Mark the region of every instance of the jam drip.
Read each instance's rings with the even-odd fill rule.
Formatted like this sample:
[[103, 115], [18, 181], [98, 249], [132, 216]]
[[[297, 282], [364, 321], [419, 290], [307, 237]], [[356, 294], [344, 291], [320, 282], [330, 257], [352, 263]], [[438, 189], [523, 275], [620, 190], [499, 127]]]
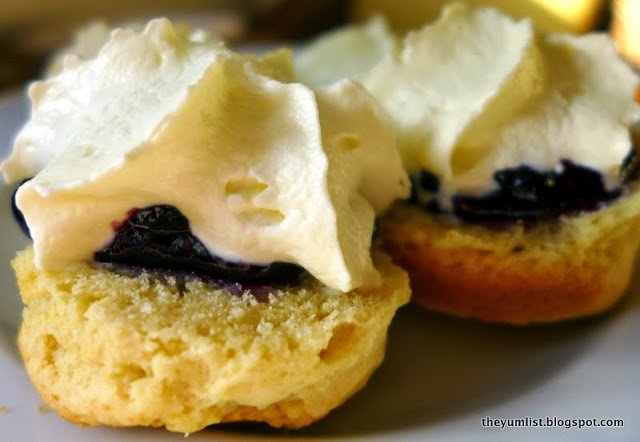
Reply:
[[299, 281], [305, 270], [294, 264], [277, 262], [264, 266], [241, 263], [232, 263], [210, 254], [199, 240], [191, 233], [187, 218], [175, 207], [167, 205], [156, 205], [140, 209], [132, 209], [124, 221], [115, 225], [116, 235], [111, 243], [94, 254], [95, 260], [99, 262], [121, 264], [146, 268], [185, 271], [217, 280], [246, 283], [291, 283]]

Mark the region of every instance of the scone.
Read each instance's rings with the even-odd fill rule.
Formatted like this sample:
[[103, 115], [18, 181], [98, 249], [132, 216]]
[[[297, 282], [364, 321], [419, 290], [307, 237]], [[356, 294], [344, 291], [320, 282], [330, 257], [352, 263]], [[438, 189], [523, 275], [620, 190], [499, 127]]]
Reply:
[[636, 171], [636, 149], [631, 128], [640, 118], [640, 109], [634, 99], [638, 83], [637, 75], [621, 60], [607, 35], [576, 36], [535, 33], [528, 20], [516, 21], [496, 11], [455, 4], [445, 9], [438, 21], [408, 35], [373, 66], [354, 75], [391, 115], [396, 125], [401, 153], [414, 186], [411, 199], [397, 206], [380, 224], [380, 237], [389, 253], [410, 272], [414, 299], [426, 308], [478, 319], [518, 324], [558, 321], [602, 312], [618, 300], [629, 284], [633, 260], [639, 245], [635, 232], [640, 216]]
[[34, 268], [32, 248], [19, 254], [13, 263], [25, 305], [24, 322], [20, 332], [19, 344], [30, 378], [47, 404], [66, 419], [84, 425], [147, 426], [166, 426], [169, 430], [190, 433], [213, 423], [246, 420], [263, 421], [275, 427], [299, 428], [321, 418], [361, 388], [384, 357], [387, 328], [397, 308], [408, 300], [408, 277], [381, 253], [376, 262], [384, 283], [375, 289], [337, 293], [310, 277], [295, 286], [273, 290], [264, 300], [257, 300], [250, 289], [239, 294], [230, 287], [190, 277], [181, 280], [175, 276], [143, 272], [136, 276], [122, 275], [86, 264], [80, 264], [61, 271], [43, 272]]
[[398, 154], [391, 121], [362, 87], [349, 80], [317, 92], [291, 81], [291, 56], [284, 50], [258, 57], [238, 55], [212, 39], [194, 39], [191, 31], [175, 28], [165, 19], [156, 19], [140, 33], [127, 29], [116, 29], [97, 54], [66, 55], [61, 72], [31, 86], [32, 117], [17, 136], [11, 156], [0, 166], [7, 182], [25, 181], [15, 193], [16, 208], [23, 216], [34, 243], [13, 261], [25, 308], [19, 344], [30, 378], [49, 406], [71, 421], [84, 425], [157, 426], [188, 433], [219, 422], [252, 420], [295, 429], [321, 418], [364, 385], [383, 357], [386, 331], [396, 309], [409, 300], [409, 278], [380, 251], [371, 258], [374, 220], [410, 188]]
[[395, 261], [410, 273], [415, 302], [431, 310], [489, 321], [521, 324], [556, 321], [601, 313], [617, 302], [625, 292], [629, 284], [640, 239], [636, 232], [640, 226], [640, 192], [635, 191], [603, 209], [578, 216], [565, 217], [530, 228], [517, 224], [503, 228], [493, 228], [426, 215], [423, 209], [412, 204], [398, 204], [381, 225], [380, 234]]
[[[576, 37], [557, 35], [535, 35], [527, 22], [516, 22], [484, 10], [448, 10], [438, 23], [407, 40], [405, 50], [431, 53], [428, 44], [449, 34], [452, 65], [466, 73], [456, 79], [488, 84], [478, 88], [475, 102], [451, 89], [442, 95], [460, 106], [456, 116], [436, 111], [440, 126], [433, 124], [419, 135], [405, 123], [416, 117], [396, 110], [403, 129], [405, 152], [415, 159], [413, 172], [414, 194], [411, 202], [400, 206], [382, 223], [381, 234], [386, 248], [411, 274], [415, 300], [427, 308], [473, 318], [517, 324], [557, 321], [601, 313], [621, 298], [630, 282], [633, 262], [639, 246], [640, 198], [636, 183], [636, 150], [631, 128], [640, 117], [634, 98], [639, 79], [617, 55], [607, 35]], [[363, 81], [372, 89], [382, 92], [381, 80], [391, 62]], [[504, 47], [478, 47], [477, 41], [497, 41], [504, 38]], [[484, 62], [494, 65], [486, 77], [478, 72]], [[454, 37], [456, 26], [464, 26], [468, 31]], [[417, 136], [432, 137], [421, 145]], [[390, 94], [383, 105], [395, 102]]]

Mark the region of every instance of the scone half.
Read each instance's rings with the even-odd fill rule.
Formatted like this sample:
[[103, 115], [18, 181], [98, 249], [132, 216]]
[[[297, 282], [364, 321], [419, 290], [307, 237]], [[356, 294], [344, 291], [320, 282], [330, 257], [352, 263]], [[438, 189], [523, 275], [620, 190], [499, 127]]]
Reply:
[[214, 423], [247, 420], [262, 421], [276, 427], [298, 428], [321, 418], [363, 386], [373, 371], [383, 360], [387, 328], [397, 308], [409, 300], [409, 284], [405, 272], [393, 265], [386, 255], [378, 253], [375, 261], [384, 281], [378, 289], [358, 289], [345, 294], [328, 289], [309, 276], [297, 286], [276, 290], [261, 301], [248, 290], [240, 294], [235, 286], [216, 285], [197, 278], [144, 272], [134, 276], [119, 274], [98, 266], [82, 264], [57, 272], [42, 272], [34, 269], [32, 248], [26, 248], [13, 262], [25, 307], [18, 343], [30, 378], [48, 405], [68, 420], [82, 425], [145, 426], [165, 426], [168, 430], [189, 433]]
[[635, 256], [639, 247], [640, 193], [636, 189], [610, 205], [595, 212], [566, 217], [526, 227], [519, 223], [490, 227], [437, 216], [409, 204], [400, 204], [381, 222], [380, 235], [385, 247], [398, 263], [409, 272], [415, 302], [429, 309], [487, 321], [520, 324], [551, 322], [597, 314], [612, 306], [624, 293], [630, 282]]

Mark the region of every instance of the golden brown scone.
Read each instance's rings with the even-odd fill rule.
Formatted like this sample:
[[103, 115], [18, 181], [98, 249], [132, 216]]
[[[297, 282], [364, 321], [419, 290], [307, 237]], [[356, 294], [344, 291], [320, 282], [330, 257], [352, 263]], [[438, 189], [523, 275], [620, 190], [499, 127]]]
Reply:
[[515, 224], [503, 229], [494, 229], [434, 216], [414, 206], [399, 203], [381, 223], [380, 236], [386, 249], [410, 274], [414, 301], [426, 308], [459, 316], [489, 321], [519, 324], [550, 322], [591, 315], [602, 312], [614, 304], [624, 293], [630, 281], [634, 259], [640, 243], [640, 192], [635, 191], [602, 210], [540, 224], [527, 229]]
[[82, 425], [147, 426], [166, 426], [169, 430], [189, 433], [214, 423], [245, 420], [262, 421], [276, 427], [301, 427], [321, 418], [363, 386], [372, 372], [383, 360], [387, 328], [397, 308], [409, 300], [409, 283], [405, 272], [393, 265], [387, 255], [377, 254], [377, 266], [383, 277], [383, 286], [374, 290], [355, 290], [344, 295], [328, 289], [310, 277], [296, 287], [274, 293], [267, 302], [258, 302], [252, 295], [234, 296], [227, 290], [191, 277], [181, 282], [172, 276], [161, 277], [144, 273], [134, 277], [121, 275], [85, 264], [59, 272], [38, 272], [33, 265], [33, 250], [27, 247], [13, 262], [25, 306], [23, 323], [19, 337], [19, 346], [32, 381], [48, 405], [67, 419]]

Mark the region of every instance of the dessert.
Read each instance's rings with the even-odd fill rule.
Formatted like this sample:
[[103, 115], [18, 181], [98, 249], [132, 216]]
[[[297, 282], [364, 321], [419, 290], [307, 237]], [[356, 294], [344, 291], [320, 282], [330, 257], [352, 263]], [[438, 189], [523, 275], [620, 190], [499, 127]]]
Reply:
[[594, 34], [581, 37], [553, 34], [537, 35], [528, 20], [516, 21], [491, 9], [474, 9], [457, 3], [447, 8], [438, 21], [410, 34], [372, 68], [355, 76], [395, 120], [403, 162], [413, 180], [411, 201], [399, 204], [381, 224], [380, 236], [390, 254], [411, 273], [414, 300], [428, 308], [467, 317], [518, 324], [555, 321], [603, 312], [619, 299], [628, 285], [639, 239], [634, 233], [640, 216], [640, 199], [635, 178], [636, 152], [632, 127], [640, 117], [640, 109], [634, 98], [639, 78], [619, 57], [608, 36]]
[[387, 327], [396, 309], [409, 299], [408, 278], [380, 251], [371, 252], [374, 218], [410, 189], [396, 147], [392, 123], [362, 87], [348, 80], [316, 92], [292, 81], [291, 52], [284, 50], [257, 57], [240, 55], [209, 39], [193, 39], [163, 18], [151, 21], [142, 32], [118, 28], [94, 57], [66, 57], [62, 71], [29, 87], [32, 117], [17, 136], [11, 156], [0, 165], [6, 181], [22, 182], [14, 196], [34, 243], [12, 262], [26, 308], [18, 342], [31, 380], [50, 407], [68, 419], [84, 425], [157, 426], [188, 433], [217, 422], [253, 420], [294, 428], [316, 421], [362, 387], [383, 356]]

